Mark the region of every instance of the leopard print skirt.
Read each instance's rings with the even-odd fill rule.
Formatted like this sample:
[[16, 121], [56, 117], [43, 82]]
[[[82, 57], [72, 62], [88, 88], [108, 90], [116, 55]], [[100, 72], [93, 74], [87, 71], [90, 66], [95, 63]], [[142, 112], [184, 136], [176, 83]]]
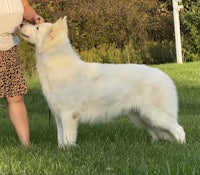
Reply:
[[15, 46], [10, 49], [6, 51], [0, 51], [0, 98], [12, 97], [17, 96], [23, 95], [27, 93], [27, 85], [25, 79], [25, 77], [22, 70], [17, 49], [17, 46]]

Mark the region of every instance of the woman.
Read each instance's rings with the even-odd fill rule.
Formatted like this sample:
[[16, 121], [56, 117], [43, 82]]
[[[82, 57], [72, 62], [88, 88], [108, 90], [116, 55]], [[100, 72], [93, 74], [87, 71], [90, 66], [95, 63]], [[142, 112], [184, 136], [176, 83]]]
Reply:
[[29, 145], [30, 141], [29, 130], [28, 117], [26, 108], [23, 95], [27, 93], [27, 88], [24, 76], [22, 72], [17, 50], [18, 39], [15, 33], [20, 23], [22, 22], [23, 18], [36, 24], [44, 22], [44, 19], [40, 16], [37, 13], [29, 4], [28, 0], [1, 0], [0, 7], [0, 68], [0, 98], [5, 98], [8, 104], [8, 110], [10, 119], [15, 129], [18, 136], [19, 140], [22, 145]]

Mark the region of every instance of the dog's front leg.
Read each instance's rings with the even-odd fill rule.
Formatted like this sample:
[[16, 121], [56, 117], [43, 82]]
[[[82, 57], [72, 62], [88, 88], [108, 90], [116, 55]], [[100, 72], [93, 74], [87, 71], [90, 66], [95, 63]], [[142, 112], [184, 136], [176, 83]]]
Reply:
[[57, 134], [58, 146], [61, 147], [64, 145], [63, 134], [63, 130], [62, 121], [60, 117], [56, 115], [55, 114], [55, 118], [57, 127]]
[[64, 145], [62, 146], [71, 146], [75, 145], [77, 136], [77, 131], [79, 119], [80, 118], [78, 113], [76, 112], [62, 112], [61, 118], [63, 130], [63, 143]]

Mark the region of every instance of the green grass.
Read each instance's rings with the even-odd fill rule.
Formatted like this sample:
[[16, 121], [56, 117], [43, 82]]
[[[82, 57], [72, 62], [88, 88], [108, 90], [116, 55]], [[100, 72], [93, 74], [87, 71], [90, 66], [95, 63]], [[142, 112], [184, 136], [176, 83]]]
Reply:
[[78, 146], [70, 148], [64, 150], [57, 148], [56, 129], [54, 120], [52, 120], [54, 126], [49, 126], [48, 113], [48, 108], [45, 100], [42, 94], [37, 78], [32, 78], [28, 80], [29, 87], [29, 91], [25, 98], [29, 114], [31, 139], [32, 143], [29, 147], [25, 148], [20, 145], [7, 116], [6, 105], [5, 101], [1, 99], [0, 104], [5, 106], [0, 106], [0, 174], [15, 175], [108, 175], [186, 175], [196, 175], [200, 174], [200, 85], [200, 62], [180, 64], [167, 64], [157, 66], [171, 76], [176, 83], [179, 96], [179, 121], [186, 131], [186, 135], [187, 143], [182, 145], [165, 141], [152, 142], [150, 137], [146, 131], [137, 128], [126, 118], [120, 118], [104, 124], [97, 124], [91, 125], [83, 124], [79, 126], [78, 138], [77, 142]]

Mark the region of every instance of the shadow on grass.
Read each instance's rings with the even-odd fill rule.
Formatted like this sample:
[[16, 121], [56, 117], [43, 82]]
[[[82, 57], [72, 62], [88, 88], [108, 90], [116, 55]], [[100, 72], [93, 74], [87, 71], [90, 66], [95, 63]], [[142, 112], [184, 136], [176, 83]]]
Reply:
[[[198, 86], [187, 84], [182, 84], [184, 85], [178, 85], [178, 89], [179, 103], [179, 110], [180, 114], [185, 115], [200, 115], [200, 85]], [[181, 82], [179, 83], [181, 84]]]

